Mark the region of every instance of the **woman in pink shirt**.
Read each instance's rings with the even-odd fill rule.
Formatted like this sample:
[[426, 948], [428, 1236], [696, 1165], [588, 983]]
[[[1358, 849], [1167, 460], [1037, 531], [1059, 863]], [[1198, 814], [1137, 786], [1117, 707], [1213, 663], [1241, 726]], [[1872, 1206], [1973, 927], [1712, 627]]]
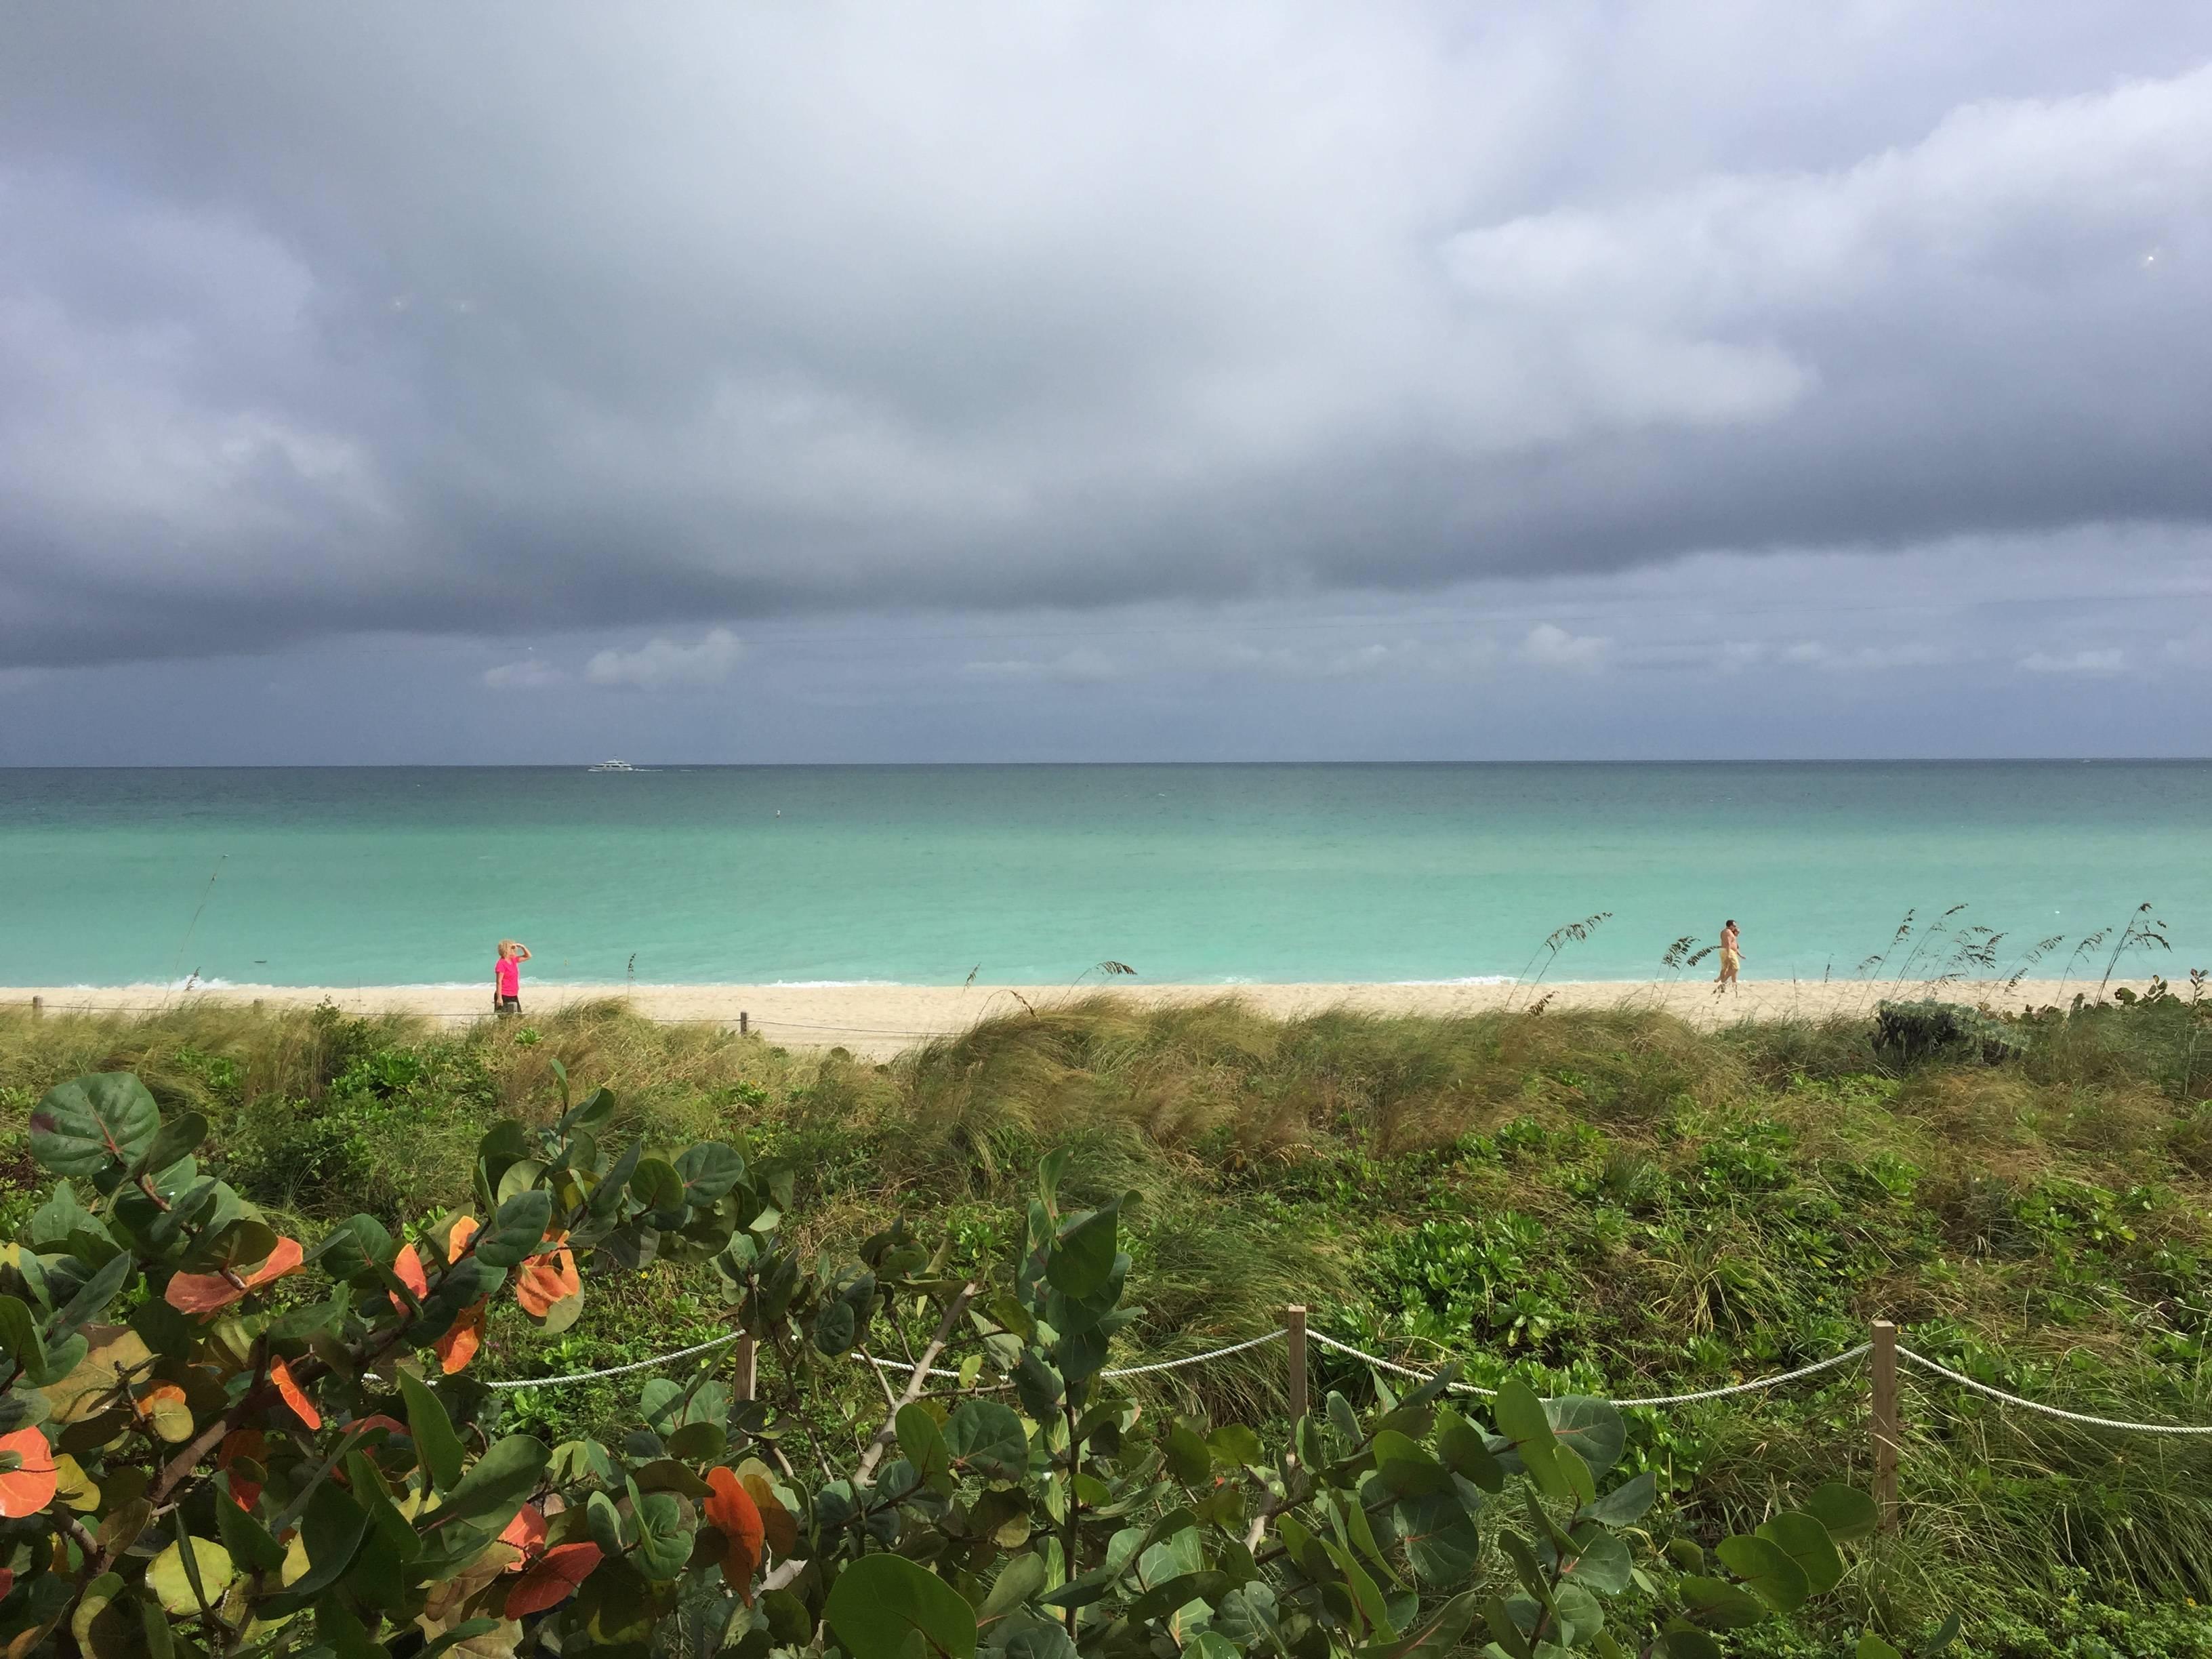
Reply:
[[520, 1014], [520, 964], [531, 957], [531, 953], [526, 946], [511, 939], [500, 941], [495, 968], [495, 1012], [501, 1014]]

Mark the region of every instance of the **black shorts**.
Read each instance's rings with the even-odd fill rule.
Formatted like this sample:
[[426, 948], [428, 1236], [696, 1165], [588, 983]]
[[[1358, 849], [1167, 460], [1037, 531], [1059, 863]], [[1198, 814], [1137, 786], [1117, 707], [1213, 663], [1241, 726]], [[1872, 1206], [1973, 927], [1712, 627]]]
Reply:
[[495, 995], [495, 1012], [501, 1014], [519, 1014], [520, 1011], [520, 996]]

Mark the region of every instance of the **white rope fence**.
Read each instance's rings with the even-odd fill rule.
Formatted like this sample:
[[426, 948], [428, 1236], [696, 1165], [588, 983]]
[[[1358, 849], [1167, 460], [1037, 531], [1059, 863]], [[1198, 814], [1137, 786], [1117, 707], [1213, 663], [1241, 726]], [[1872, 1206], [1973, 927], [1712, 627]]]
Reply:
[[[1974, 1379], [1899, 1344], [1894, 1350], [1897, 1358], [1998, 1402], [2061, 1420], [2117, 1431], [2194, 1437], [2212, 1435], [2212, 1425], [2143, 1423], [2077, 1412], [2025, 1398]], [[1657, 1408], [1682, 1406], [1765, 1391], [1849, 1364], [1867, 1357], [1873, 1345], [1865, 1343], [1796, 1369], [1720, 1387], [1675, 1395], [1607, 1400], [1615, 1408]], [[484, 1386], [495, 1391], [556, 1387], [623, 1376], [714, 1352], [742, 1340], [743, 1333], [733, 1333], [649, 1358], [599, 1370], [544, 1377], [488, 1382]], [[1208, 1363], [1284, 1340], [1291, 1332], [1280, 1328], [1255, 1337], [1190, 1355], [1134, 1366], [1107, 1369], [1098, 1375], [1109, 1380], [1171, 1371]], [[1307, 1331], [1310, 1340], [1384, 1372], [1423, 1383], [1432, 1380], [1435, 1374], [1366, 1352], [1351, 1344], [1317, 1331]], [[866, 1361], [879, 1370], [913, 1373], [914, 1364], [868, 1355]], [[1455, 1381], [1447, 1386], [1455, 1393], [1494, 1398], [1496, 1390]], [[933, 1378], [959, 1381], [961, 1371], [933, 1366], [926, 1374]]]
[[2012, 1395], [1961, 1374], [1900, 1345], [1895, 1349], [1898, 1358], [1977, 1393], [2004, 1403], [2063, 1420], [2106, 1429], [2133, 1432], [2185, 1436], [2212, 1435], [2212, 1425], [2202, 1425], [2144, 1424], [2075, 1412]]
[[495, 1391], [557, 1387], [580, 1382], [601, 1380], [653, 1369], [727, 1346], [741, 1340], [744, 1333], [734, 1332], [710, 1340], [647, 1359], [600, 1370], [545, 1377], [486, 1382], [483, 1386]]
[[[1871, 1344], [1863, 1345], [1796, 1370], [1741, 1383], [1686, 1394], [1648, 1398], [1609, 1400], [1604, 1402], [1616, 1407], [1655, 1407], [1687, 1404], [1764, 1390], [1850, 1363], [1870, 1352]], [[1432, 1374], [1379, 1358], [1320, 1332], [1309, 1332], [1310, 1340], [1382, 1370], [1424, 1382], [1431, 1380]], [[1449, 1385], [1449, 1391], [1493, 1398], [1497, 1391], [1469, 1383], [1455, 1382]]]

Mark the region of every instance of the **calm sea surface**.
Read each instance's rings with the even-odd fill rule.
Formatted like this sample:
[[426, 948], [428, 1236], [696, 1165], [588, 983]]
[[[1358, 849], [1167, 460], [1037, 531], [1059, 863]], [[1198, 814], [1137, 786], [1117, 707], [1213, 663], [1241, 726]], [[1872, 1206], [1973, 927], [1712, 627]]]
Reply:
[[2144, 899], [2167, 921], [2174, 951], [2142, 964], [2172, 975], [2212, 960], [2212, 763], [2209, 763], [668, 769], [621, 775], [539, 769], [0, 770], [0, 984], [106, 984], [182, 979], [332, 986], [483, 981], [501, 935], [531, 944], [532, 980], [621, 981], [708, 981], [1060, 982], [1110, 957], [1154, 981], [1422, 981], [1518, 974], [1554, 927], [1603, 910], [1612, 916], [1553, 967], [1553, 978], [1652, 978], [1671, 939], [1741, 921], [1747, 976], [1843, 975], [1887, 943], [1905, 910], [2002, 929], [2001, 971], [2039, 937], [2118, 925]]

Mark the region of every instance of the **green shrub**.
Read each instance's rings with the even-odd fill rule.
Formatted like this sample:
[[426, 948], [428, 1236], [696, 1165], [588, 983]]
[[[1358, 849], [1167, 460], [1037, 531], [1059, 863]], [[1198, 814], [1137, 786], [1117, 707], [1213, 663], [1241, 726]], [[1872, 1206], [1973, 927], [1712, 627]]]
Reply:
[[[167, 1119], [135, 1076], [106, 1073], [50, 1090], [30, 1117], [30, 1152], [58, 1184], [7, 1255], [0, 1310], [0, 1642], [11, 1659], [72, 1650], [112, 1659], [210, 1654], [652, 1654], [869, 1659], [1068, 1659], [1195, 1652], [1199, 1659], [1437, 1659], [1477, 1642], [1509, 1659], [1574, 1652], [1717, 1656], [1714, 1632], [1760, 1625], [1836, 1588], [1847, 1570], [1838, 1547], [1874, 1530], [1873, 1504], [1844, 1485], [1818, 1484], [1711, 1550], [1643, 1528], [1659, 1489], [1650, 1472], [1617, 1479], [1626, 1425], [1601, 1400], [1539, 1397], [1510, 1376], [1481, 1413], [1449, 1403], [1456, 1368], [1363, 1414], [1337, 1393], [1273, 1450], [1252, 1428], [1146, 1413], [1109, 1374], [1114, 1335], [1132, 1321], [1121, 1199], [1066, 1211], [1057, 1196], [1066, 1155], [1048, 1158], [999, 1273], [947, 1277], [949, 1253], [893, 1221], [840, 1266], [784, 1242], [792, 1175], [708, 1141], [667, 1161], [613, 1136], [614, 1098], [598, 1090], [544, 1129], [501, 1121], [477, 1146], [475, 1209], [397, 1237], [363, 1213], [304, 1249], [194, 1159], [207, 1123], [189, 1111]], [[548, 1334], [573, 1326], [592, 1279], [659, 1260], [711, 1262], [733, 1317], [767, 1357], [763, 1399], [741, 1399], [708, 1370], [645, 1381], [621, 1433], [548, 1443], [501, 1423], [508, 1403], [471, 1370], [490, 1302], [510, 1296]], [[916, 1355], [871, 1434], [820, 1412], [816, 1376], [894, 1348]], [[1898, 1652], [1869, 1631], [1860, 1659]]]
[[2025, 1054], [2028, 1044], [2017, 1029], [1970, 1007], [1929, 999], [1905, 1002], [1884, 1000], [1877, 1005], [1873, 1046], [1876, 1054], [1894, 1065], [1909, 1066], [1932, 1060], [1978, 1055], [1984, 1064], [1994, 1065]]

